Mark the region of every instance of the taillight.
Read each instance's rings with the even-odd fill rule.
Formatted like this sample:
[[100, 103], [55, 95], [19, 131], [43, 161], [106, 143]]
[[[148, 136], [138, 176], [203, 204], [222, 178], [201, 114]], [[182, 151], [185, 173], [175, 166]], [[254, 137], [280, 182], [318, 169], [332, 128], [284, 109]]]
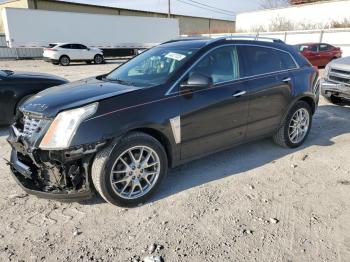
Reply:
[[57, 51], [57, 49], [51, 48], [46, 48], [43, 50], [48, 51]]

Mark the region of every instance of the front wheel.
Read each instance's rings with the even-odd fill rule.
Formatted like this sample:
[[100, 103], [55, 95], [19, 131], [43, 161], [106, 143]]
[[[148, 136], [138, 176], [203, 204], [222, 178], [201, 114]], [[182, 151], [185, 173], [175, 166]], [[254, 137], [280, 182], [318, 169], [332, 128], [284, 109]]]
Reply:
[[120, 206], [135, 206], [148, 200], [157, 189], [167, 172], [167, 157], [164, 149], [160, 142], [151, 136], [138, 132], [130, 134], [117, 143], [113, 143], [108, 147], [96, 154], [92, 167], [92, 178], [94, 186], [100, 195], [109, 203]]
[[311, 108], [309, 104], [303, 101], [298, 101], [292, 108], [289, 112], [287, 116], [284, 120], [281, 126], [275, 135], [273, 136], [275, 143], [284, 147], [293, 148], [298, 147], [303, 144], [307, 137], [310, 131], [312, 124], [312, 115]]

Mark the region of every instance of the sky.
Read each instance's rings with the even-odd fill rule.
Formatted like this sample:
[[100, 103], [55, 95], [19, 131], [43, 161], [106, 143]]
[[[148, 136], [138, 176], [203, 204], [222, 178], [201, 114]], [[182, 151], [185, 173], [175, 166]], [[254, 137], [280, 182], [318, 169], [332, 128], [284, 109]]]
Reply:
[[[189, 16], [206, 17], [221, 19], [234, 20], [237, 13], [259, 9], [262, 0], [187, 0], [171, 0], [171, 12], [175, 14], [185, 15]], [[168, 0], [57, 0], [57, 1], [81, 3], [106, 6], [140, 10], [145, 11], [167, 13], [168, 7]]]

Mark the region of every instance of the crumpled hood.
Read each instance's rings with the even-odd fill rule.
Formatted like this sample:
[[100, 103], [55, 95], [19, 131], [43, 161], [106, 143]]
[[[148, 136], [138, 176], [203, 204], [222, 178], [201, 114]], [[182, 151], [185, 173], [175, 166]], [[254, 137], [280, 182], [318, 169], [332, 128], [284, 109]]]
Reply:
[[104, 99], [119, 95], [139, 89], [135, 87], [122, 85], [117, 83], [101, 81], [95, 78], [91, 78], [82, 80], [50, 88], [39, 93], [28, 100], [21, 106], [20, 110], [32, 112], [48, 117], [55, 117], [59, 112], [67, 109], [74, 108], [98, 101]]
[[329, 66], [332, 68], [335, 68], [341, 70], [349, 71], [350, 73], [350, 55], [349, 57], [345, 57], [341, 58], [335, 60], [330, 63], [329, 62]]

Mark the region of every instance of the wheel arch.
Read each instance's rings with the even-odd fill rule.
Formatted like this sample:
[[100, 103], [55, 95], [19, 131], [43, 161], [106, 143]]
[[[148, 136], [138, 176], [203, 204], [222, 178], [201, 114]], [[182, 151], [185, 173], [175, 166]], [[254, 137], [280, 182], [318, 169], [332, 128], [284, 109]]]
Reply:
[[61, 54], [63, 55], [60, 55], [59, 60], [63, 57], [67, 57], [71, 60], [72, 59], [68, 56], [70, 55], [65, 54]]
[[289, 112], [294, 106], [294, 105], [300, 101], [306, 102], [311, 108], [312, 114], [314, 114], [316, 110], [316, 103], [313, 97], [309, 95], [305, 94], [300, 96], [295, 99], [294, 100], [287, 109], [283, 116], [281, 120], [280, 125], [283, 125], [283, 123]]
[[308, 96], [304, 96], [302, 97], [296, 101], [295, 102], [294, 104], [300, 101], [302, 101], [306, 102], [310, 106], [312, 110], [312, 114], [314, 114], [316, 110], [316, 104], [313, 98], [312, 98]]
[[160, 142], [164, 148], [166, 152], [168, 160], [168, 166], [172, 166], [174, 160], [173, 157], [172, 147], [170, 142], [167, 136], [162, 132], [156, 129], [147, 127], [144, 128], [136, 128], [128, 131], [130, 132], [126, 133], [128, 134], [132, 132], [141, 132], [147, 134], [151, 136]]

